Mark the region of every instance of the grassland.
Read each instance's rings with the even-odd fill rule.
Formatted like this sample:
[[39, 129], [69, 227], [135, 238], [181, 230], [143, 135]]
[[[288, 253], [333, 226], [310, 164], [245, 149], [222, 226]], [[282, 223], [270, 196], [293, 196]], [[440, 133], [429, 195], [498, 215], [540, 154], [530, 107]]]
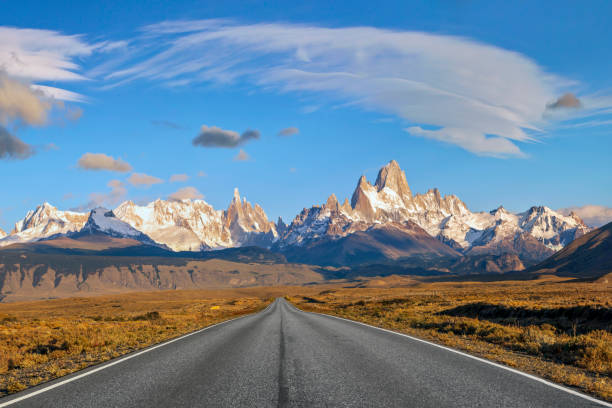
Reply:
[[[612, 292], [609, 283], [577, 283], [541, 280], [533, 282], [449, 282], [427, 283], [409, 277], [393, 277], [302, 287], [268, 287], [240, 289], [145, 292], [118, 295], [0, 304], [0, 395], [5, 395], [176, 336], [234, 317], [263, 309], [274, 297], [285, 296], [302, 309], [336, 315], [409, 334], [453, 347], [578, 389], [612, 402]], [[366, 287], [348, 288], [352, 284]]]
[[586, 283], [530, 282], [482, 283], [418, 283], [402, 288], [353, 288], [320, 290], [316, 295], [288, 296], [289, 300], [305, 310], [335, 315], [416, 336], [498, 362], [580, 390], [612, 402], [612, 293], [609, 285]]
[[218, 322], [262, 309], [278, 294], [272, 289], [254, 289], [256, 290], [194, 291], [174, 291], [138, 293], [120, 295], [0, 304], [0, 396], [15, 392], [86, 367]]

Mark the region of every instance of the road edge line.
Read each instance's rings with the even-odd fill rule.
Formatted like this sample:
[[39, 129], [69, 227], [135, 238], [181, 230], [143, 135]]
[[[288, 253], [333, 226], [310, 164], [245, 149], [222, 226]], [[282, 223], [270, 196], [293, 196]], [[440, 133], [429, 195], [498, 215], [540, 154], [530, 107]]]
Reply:
[[[106, 362], [100, 363], [96, 368], [95, 364], [92, 369], [84, 368], [85, 372], [47, 386], [35, 391], [28, 392], [25, 389], [26, 394], [9, 400], [5, 402], [0, 402], [0, 408], [6, 407], [25, 400], [79, 379], [90, 375], [123, 362], [159, 348], [215, 327], [224, 324], [267, 311], [276, 301], [273, 301], [264, 309], [256, 313], [251, 313], [231, 319], [220, 322], [214, 324], [163, 342], [150, 346], [146, 348], [115, 359], [112, 359]], [[11, 394], [1, 398], [10, 398]]]
[[288, 303], [298, 311], [304, 313], [309, 313], [322, 316], [329, 317], [372, 328], [389, 333], [397, 335], [442, 349], [491, 365], [514, 373], [566, 392], [568, 393], [599, 404], [606, 407], [612, 407], [612, 404], [566, 387], [537, 376], [503, 365], [499, 363], [469, 354], [465, 352], [422, 339], [403, 333], [375, 326], [365, 323], [329, 314], [306, 311], [300, 309], [288, 301]]

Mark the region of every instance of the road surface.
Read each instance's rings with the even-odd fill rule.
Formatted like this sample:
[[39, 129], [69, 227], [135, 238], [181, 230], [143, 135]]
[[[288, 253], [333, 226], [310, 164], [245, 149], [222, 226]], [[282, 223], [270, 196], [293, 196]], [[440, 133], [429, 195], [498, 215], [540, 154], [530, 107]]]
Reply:
[[299, 311], [282, 299], [278, 299], [263, 312], [220, 324], [162, 345], [39, 386], [0, 400], [0, 406], [23, 407], [275, 407], [554, 407], [600, 407], [609, 405], [474, 358], [401, 335], [333, 317]]

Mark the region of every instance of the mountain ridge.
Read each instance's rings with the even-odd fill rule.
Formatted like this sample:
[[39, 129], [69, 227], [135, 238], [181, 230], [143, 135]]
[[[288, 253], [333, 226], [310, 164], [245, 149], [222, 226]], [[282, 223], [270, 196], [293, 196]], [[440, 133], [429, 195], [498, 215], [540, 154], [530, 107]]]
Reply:
[[[574, 213], [566, 216], [543, 206], [535, 206], [522, 213], [510, 213], [501, 206], [489, 212], [472, 212], [456, 195], [442, 195], [437, 188], [414, 194], [410, 188], [405, 173], [394, 159], [379, 170], [375, 183], [371, 184], [363, 174], [359, 179], [350, 200], [346, 199], [341, 204], [335, 194], [331, 194], [324, 204], [305, 208], [287, 225], [280, 217], [277, 223], [270, 221], [260, 204], [253, 205], [235, 189], [227, 209], [219, 211], [203, 200], [156, 200], [144, 206], [137, 205], [131, 201], [125, 201], [111, 211], [116, 220], [125, 223], [123, 237], [138, 236], [142, 244], [163, 246], [173, 251], [202, 251], [254, 245], [294, 254], [314, 245], [317, 240], [334, 241], [379, 225], [393, 226], [415, 224], [431, 236], [458, 253], [472, 256], [515, 254], [527, 265], [537, 263], [591, 230]], [[41, 240], [60, 235], [70, 236], [88, 229], [87, 225], [92, 213], [61, 211], [47, 203], [43, 203], [16, 224], [11, 234], [0, 238], [0, 246]], [[389, 252], [380, 245], [370, 242], [383, 253]], [[434, 248], [428, 243], [421, 243], [426, 247]], [[426, 241], [429, 237], [419, 236]]]

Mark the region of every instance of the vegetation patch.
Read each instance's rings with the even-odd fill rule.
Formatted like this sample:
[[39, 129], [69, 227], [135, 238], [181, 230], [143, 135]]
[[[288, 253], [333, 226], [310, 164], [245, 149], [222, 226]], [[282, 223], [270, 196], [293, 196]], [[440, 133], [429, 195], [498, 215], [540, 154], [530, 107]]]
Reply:
[[321, 292], [314, 296], [290, 298], [300, 308], [311, 311], [331, 314], [420, 337], [477, 355], [567, 385], [612, 402], [612, 345], [611, 316], [612, 300], [609, 287], [590, 283], [542, 283], [524, 282], [482, 283], [424, 283], [408, 288], [346, 288], [332, 292]]

